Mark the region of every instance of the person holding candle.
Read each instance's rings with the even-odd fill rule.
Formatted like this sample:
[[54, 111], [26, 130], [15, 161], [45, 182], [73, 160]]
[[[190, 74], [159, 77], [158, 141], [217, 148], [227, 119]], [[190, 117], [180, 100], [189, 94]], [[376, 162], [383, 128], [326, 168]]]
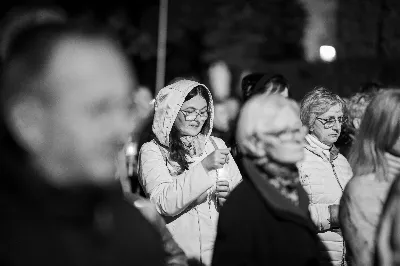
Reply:
[[224, 203], [229, 194], [242, 178], [237, 166], [230, 154], [230, 150], [221, 139], [210, 137], [212, 130], [214, 110], [211, 94], [206, 86], [195, 81], [182, 79], [177, 81], [161, 90], [158, 94], [155, 101], [155, 111], [152, 129], [154, 134], [153, 140], [144, 144], [140, 150], [139, 159], [139, 180], [144, 190], [156, 207], [159, 213], [166, 217], [167, 226], [175, 239], [185, 252], [189, 259], [194, 258], [206, 265], [210, 265], [216, 232], [219, 209]]

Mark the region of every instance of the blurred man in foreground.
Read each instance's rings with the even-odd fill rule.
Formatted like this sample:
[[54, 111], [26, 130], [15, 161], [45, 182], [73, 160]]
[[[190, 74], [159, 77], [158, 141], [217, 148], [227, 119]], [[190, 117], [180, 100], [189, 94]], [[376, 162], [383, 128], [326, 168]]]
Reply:
[[128, 62], [117, 42], [106, 32], [95, 26], [52, 20], [30, 23], [18, 27], [6, 45], [1, 90], [1, 152], [0, 207], [2, 211], [0, 265], [164, 265], [164, 254], [159, 234], [140, 212], [123, 199], [119, 183], [115, 178], [115, 157], [129, 137], [134, 112], [129, 95], [135, 85]]

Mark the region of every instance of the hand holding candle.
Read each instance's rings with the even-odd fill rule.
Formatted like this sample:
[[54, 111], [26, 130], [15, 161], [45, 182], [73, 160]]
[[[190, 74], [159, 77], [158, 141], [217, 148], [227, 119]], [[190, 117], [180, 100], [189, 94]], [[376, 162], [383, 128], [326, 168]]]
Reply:
[[216, 185], [216, 189], [215, 193], [217, 201], [218, 201], [221, 206], [225, 203], [226, 199], [230, 193], [229, 182], [226, 178], [218, 178]]

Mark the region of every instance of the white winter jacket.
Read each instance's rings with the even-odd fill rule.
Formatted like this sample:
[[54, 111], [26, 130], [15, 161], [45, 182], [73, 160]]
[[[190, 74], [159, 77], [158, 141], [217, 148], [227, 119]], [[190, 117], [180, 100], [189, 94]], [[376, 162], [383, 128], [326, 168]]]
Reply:
[[339, 204], [345, 186], [352, 176], [352, 170], [346, 158], [339, 153], [335, 147], [331, 149], [322, 143], [314, 136], [310, 134], [306, 136], [305, 159], [299, 165], [300, 181], [309, 196], [310, 202], [310, 211], [312, 219], [317, 226], [319, 231], [319, 235], [327, 250], [331, 261], [335, 265], [341, 265], [344, 260], [344, 244], [340, 231], [331, 229], [330, 222], [330, 215], [328, 206], [334, 204]]
[[[185, 252], [188, 258], [196, 258], [207, 266], [211, 264], [212, 253], [216, 235], [218, 216], [218, 206], [214, 192], [217, 179], [223, 177], [228, 179], [231, 191], [241, 180], [241, 175], [238, 168], [231, 155], [229, 162], [224, 168], [207, 172], [200, 162], [215, 150], [214, 143], [219, 148], [226, 148], [225, 144], [221, 139], [210, 137], [212, 126], [213, 114], [212, 101], [209, 102], [210, 110], [210, 121], [204, 125], [209, 127], [205, 142], [204, 152], [198, 157], [191, 158], [189, 169], [181, 173], [176, 163], [169, 158], [169, 135], [174, 122], [187, 94], [196, 86], [203, 85], [192, 81], [180, 81], [161, 90], [156, 99], [155, 106], [155, 114], [153, 124], [153, 131], [157, 138], [144, 144], [140, 150], [139, 161], [139, 181], [152, 202], [156, 205], [158, 212], [166, 218], [168, 228], [176, 241]], [[207, 195], [206, 199], [198, 202], [201, 195]]]

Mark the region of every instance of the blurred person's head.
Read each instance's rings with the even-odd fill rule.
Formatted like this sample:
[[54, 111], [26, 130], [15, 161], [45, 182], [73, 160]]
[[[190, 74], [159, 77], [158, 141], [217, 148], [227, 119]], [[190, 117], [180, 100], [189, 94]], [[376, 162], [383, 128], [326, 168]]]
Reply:
[[321, 87], [318, 87], [307, 93], [301, 102], [300, 118], [303, 124], [309, 128], [309, 132], [316, 137], [319, 141], [328, 146], [332, 146], [338, 139], [340, 135], [342, 125], [345, 121], [344, 108], [345, 108], [343, 100], [336, 94], [325, 88]]
[[347, 125], [357, 130], [359, 129], [365, 110], [375, 95], [376, 94], [370, 93], [356, 93], [356, 94], [349, 98], [347, 102], [346, 103], [347, 112], [348, 116]]
[[153, 106], [152, 105], [153, 96], [149, 88], [144, 86], [139, 86], [136, 91], [133, 91], [132, 96], [134, 102], [136, 106], [136, 116], [142, 120], [145, 120], [149, 118], [152, 114], [154, 110]]
[[256, 158], [268, 158], [276, 162], [283, 164], [295, 164], [303, 159], [304, 155], [304, 139], [307, 129], [303, 126], [299, 116], [299, 107], [294, 101], [277, 94], [273, 95], [262, 94], [252, 97], [244, 106], [239, 116], [236, 135], [239, 148], [245, 156]]
[[384, 155], [388, 152], [400, 158], [400, 89], [388, 90], [377, 95], [366, 108], [363, 119], [360, 126], [356, 140], [350, 152], [349, 161], [355, 176], [373, 173], [377, 173], [377, 177], [385, 180], [388, 173], [388, 165]]
[[359, 128], [360, 124], [366, 108], [372, 99], [375, 93], [356, 93], [349, 98], [343, 99], [345, 103], [346, 111], [346, 122], [342, 124], [341, 133], [337, 142], [336, 143], [340, 150], [343, 155], [348, 156], [348, 152], [354, 140], [356, 133]]
[[221, 102], [215, 102], [215, 106], [214, 107], [215, 111], [214, 122], [214, 129], [218, 130], [222, 132], [227, 132], [231, 129], [232, 123], [237, 117], [238, 113], [240, 109], [240, 102], [235, 99], [231, 98]]
[[382, 87], [384, 87], [382, 83], [373, 81], [368, 81], [370, 82], [365, 82], [362, 84], [361, 85], [359, 91], [361, 93], [365, 93], [370, 94], [368, 93], [373, 93], [373, 94], [378, 92], [384, 88]]
[[123, 145], [132, 129], [131, 91], [135, 85], [128, 62], [119, 45], [112, 35], [97, 25], [82, 23], [77, 24], [52, 19], [47, 21], [42, 19], [39, 23], [27, 23], [23, 28], [21, 24], [14, 30], [8, 30], [11, 37], [3, 51], [7, 51], [4, 57], [4, 70], [2, 74], [1, 95], [2, 113], [7, 129], [18, 144], [26, 150], [29, 160], [43, 172], [48, 181], [58, 186], [64, 186], [82, 184], [107, 184], [114, 180], [116, 155]]
[[285, 97], [289, 97], [289, 91], [290, 87], [288, 81], [282, 75], [278, 74], [274, 75], [253, 73], [245, 76], [242, 80], [242, 92], [244, 101], [246, 101], [253, 96], [259, 94], [279, 94]]

